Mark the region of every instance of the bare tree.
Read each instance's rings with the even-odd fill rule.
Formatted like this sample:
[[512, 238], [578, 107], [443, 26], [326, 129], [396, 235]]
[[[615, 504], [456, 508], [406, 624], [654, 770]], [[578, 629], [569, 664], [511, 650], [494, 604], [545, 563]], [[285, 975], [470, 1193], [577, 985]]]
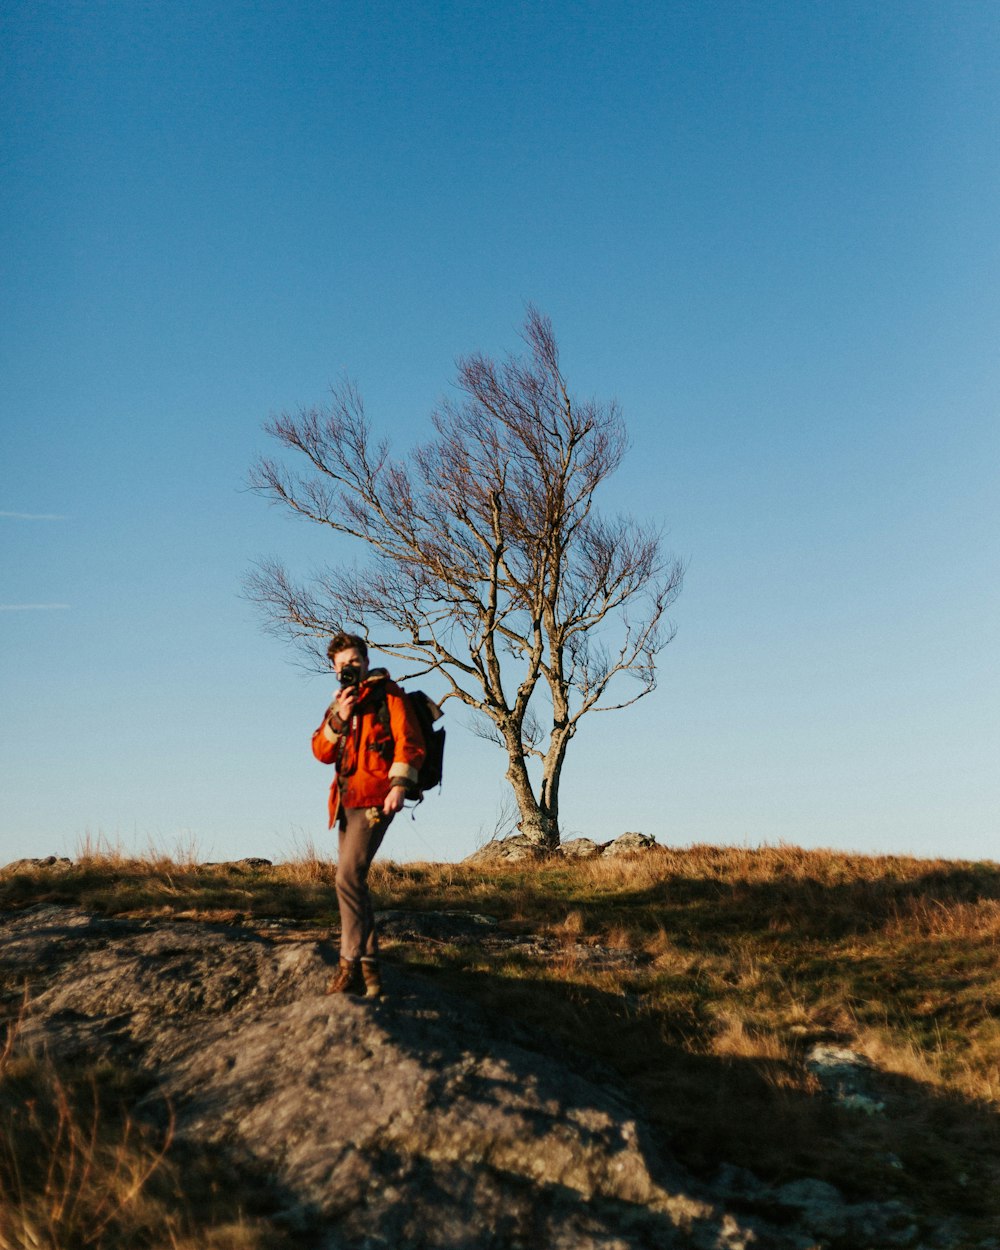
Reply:
[[[585, 713], [626, 708], [656, 688], [655, 656], [674, 636], [664, 614], [681, 588], [682, 566], [662, 553], [660, 534], [625, 517], [601, 518], [594, 506], [595, 490], [619, 467], [628, 441], [617, 404], [574, 401], [567, 390], [550, 321], [531, 307], [522, 334], [528, 353], [497, 362], [479, 353], [458, 361], [457, 400], [444, 401], [431, 417], [436, 435], [402, 462], [392, 459], [386, 442], [373, 442], [359, 392], [347, 381], [334, 388], [329, 406], [273, 417], [264, 428], [294, 455], [295, 467], [265, 457], [252, 469], [251, 488], [308, 519], [361, 541], [371, 558], [363, 569], [330, 568], [308, 585], [296, 584], [279, 562], [260, 563], [248, 579], [248, 593], [265, 611], [271, 628], [323, 657], [321, 640], [348, 622], [360, 628], [377, 649], [417, 665], [408, 677], [435, 671], [447, 682], [448, 694], [473, 709], [480, 732], [505, 747], [522, 833], [536, 845], [552, 849], [559, 841], [559, 787], [566, 751]], [[634, 682], [615, 697], [610, 687], [622, 677]]]

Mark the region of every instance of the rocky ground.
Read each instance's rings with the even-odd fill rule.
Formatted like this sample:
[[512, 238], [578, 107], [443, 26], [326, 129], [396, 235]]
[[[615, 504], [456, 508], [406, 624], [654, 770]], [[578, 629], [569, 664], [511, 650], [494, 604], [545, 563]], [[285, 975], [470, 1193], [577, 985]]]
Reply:
[[[137, 1111], [154, 1118], [173, 1108], [178, 1142], [214, 1151], [251, 1184], [269, 1187], [276, 1219], [293, 1230], [300, 1244], [320, 1249], [511, 1250], [521, 1246], [568, 1250], [711, 1250], [814, 1250], [963, 1245], [944, 1230], [920, 1234], [907, 1210], [896, 1203], [848, 1204], [833, 1187], [808, 1179], [773, 1189], [744, 1170], [723, 1167], [711, 1188], [697, 1181], [661, 1151], [636, 1108], [609, 1076], [532, 1048], [530, 1035], [395, 967], [386, 968], [387, 995], [376, 1003], [323, 993], [336, 954], [324, 943], [275, 923], [264, 932], [221, 926], [103, 919], [72, 908], [42, 906], [0, 917], [0, 959], [30, 985], [31, 1005], [18, 1044], [60, 1058], [104, 1056], [147, 1072], [154, 1082]], [[389, 912], [382, 927], [400, 940], [474, 934], [493, 941], [489, 917]], [[818, 1056], [852, 1097], [875, 1097], [847, 1055]]]

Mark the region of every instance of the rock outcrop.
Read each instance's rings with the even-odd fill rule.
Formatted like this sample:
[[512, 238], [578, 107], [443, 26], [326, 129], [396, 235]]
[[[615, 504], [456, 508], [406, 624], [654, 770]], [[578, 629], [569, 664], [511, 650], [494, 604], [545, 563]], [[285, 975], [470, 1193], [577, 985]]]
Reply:
[[[0, 956], [9, 982], [23, 976], [31, 997], [18, 1044], [70, 1062], [82, 1056], [135, 1064], [155, 1082], [136, 1110], [158, 1117], [170, 1103], [179, 1141], [213, 1151], [273, 1194], [273, 1215], [312, 1246], [342, 1250], [393, 1246], [403, 1250], [507, 1250], [536, 1246], [559, 1250], [819, 1250], [818, 1222], [835, 1220], [814, 1190], [777, 1195], [784, 1225], [742, 1213], [732, 1174], [710, 1191], [666, 1155], [613, 1079], [532, 1049], [529, 1037], [395, 966], [386, 969], [387, 997], [372, 1003], [322, 993], [335, 953], [314, 940], [201, 924], [159, 924], [97, 918], [78, 910], [44, 906], [0, 918]], [[893, 1241], [873, 1210], [866, 1213], [885, 1245], [909, 1245], [906, 1236]], [[431, 923], [445, 927], [462, 922], [454, 913], [434, 913]], [[407, 912], [386, 918], [403, 930], [415, 923]], [[489, 917], [474, 917], [473, 927], [489, 932]]]
[[492, 839], [467, 857], [463, 862], [488, 866], [496, 862], [517, 863], [526, 863], [539, 862], [547, 858], [547, 852], [535, 842], [520, 833], [501, 838]]
[[51, 855], [43, 857], [23, 858], [10, 862], [3, 866], [3, 871], [28, 871], [43, 869], [60, 871], [70, 869], [73, 865], [73, 861], [66, 857]]
[[[602, 843], [583, 837], [566, 840], [550, 853], [572, 860], [592, 859], [604, 856], [612, 858], [646, 853], [661, 849], [653, 836], [632, 832], [627, 832], [612, 840]], [[468, 856], [464, 862], [488, 866], [493, 863], [541, 862], [549, 858], [549, 853], [521, 833], [502, 838], [493, 839]]]
[[276, 942], [252, 933], [198, 925], [153, 926], [96, 918], [74, 910], [44, 906], [0, 921], [0, 954], [8, 975], [20, 970], [34, 995], [19, 1043], [66, 1060], [103, 1055], [136, 1064], [156, 1077], [155, 1093], [144, 1096], [145, 1113], [156, 1116], [169, 1099], [179, 1140], [212, 1146], [272, 1185], [280, 1218], [329, 1247], [415, 1246], [446, 1249], [541, 1245], [576, 1250], [625, 1250], [629, 1247], [799, 1245], [790, 1239], [758, 1239], [661, 1153], [620, 1093], [499, 1035], [484, 1014], [393, 968], [387, 970], [388, 997], [374, 1004], [323, 995], [331, 954], [314, 941]]

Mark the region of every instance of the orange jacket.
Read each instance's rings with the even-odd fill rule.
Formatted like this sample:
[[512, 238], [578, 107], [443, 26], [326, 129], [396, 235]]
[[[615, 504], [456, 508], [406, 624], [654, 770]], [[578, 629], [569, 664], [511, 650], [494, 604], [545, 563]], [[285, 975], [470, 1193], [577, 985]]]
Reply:
[[375, 669], [370, 672], [359, 688], [359, 695], [351, 721], [345, 726], [331, 707], [312, 737], [312, 753], [321, 763], [336, 764], [337, 774], [331, 786], [329, 801], [329, 823], [332, 828], [341, 804], [353, 808], [381, 807], [393, 785], [405, 784], [408, 789], [415, 786], [425, 753], [424, 739], [404, 692], [390, 679], [386, 669]]

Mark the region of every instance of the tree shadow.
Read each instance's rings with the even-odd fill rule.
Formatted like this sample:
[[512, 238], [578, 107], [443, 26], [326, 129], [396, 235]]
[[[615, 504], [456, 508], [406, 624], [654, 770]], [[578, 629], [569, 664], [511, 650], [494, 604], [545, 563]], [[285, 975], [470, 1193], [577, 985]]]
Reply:
[[[524, 987], [483, 987], [490, 975], [453, 968], [419, 970], [417, 976], [484, 1007], [495, 1035], [562, 1063], [572, 1071], [611, 1090], [647, 1122], [658, 1154], [678, 1161], [718, 1194], [723, 1172], [745, 1168], [760, 1184], [724, 1188], [723, 1193], [732, 1209], [779, 1222], [790, 1217], [774, 1194], [786, 1182], [810, 1177], [835, 1185], [848, 1204], [899, 1202], [937, 1227], [958, 1217], [974, 1238], [994, 1231], [1000, 1207], [1000, 1122], [995, 1104], [965, 1097], [904, 1076], [873, 1071], [873, 1101], [880, 1105], [873, 1115], [808, 1084], [801, 1069], [801, 1055], [793, 1060], [714, 1055], [695, 1052], [665, 1038], [662, 1023], [644, 1015], [628, 997], [574, 982], [546, 982], [551, 1018], [550, 1026], [517, 1022]], [[618, 1049], [594, 1039], [618, 1032]], [[601, 1022], [589, 1031], [586, 1022]]]
[[824, 1092], [804, 1066], [809, 1047], [818, 1041], [850, 1045], [852, 1034], [841, 1019], [789, 1036], [782, 1056], [710, 1053], [712, 1011], [724, 998], [717, 989], [705, 990], [703, 1014], [673, 1014], [656, 1003], [655, 984], [658, 975], [684, 982], [698, 1012], [698, 961], [728, 958], [750, 936], [775, 968], [786, 968], [790, 980], [805, 969], [825, 980], [826, 994], [843, 989], [848, 1024], [905, 1024], [927, 990], [940, 991], [926, 1027], [955, 1033], [990, 1020], [989, 992], [995, 993], [996, 912], [987, 907], [1000, 898], [1000, 865], [984, 864], [932, 869], [910, 880], [884, 873], [864, 882], [829, 882], [795, 876], [775, 881], [715, 881], [683, 876], [573, 905], [591, 935], [617, 926], [666, 932], [670, 948], [687, 957], [676, 973], [638, 965], [618, 990], [608, 991], [588, 978], [560, 977], [555, 963], [541, 982], [490, 975], [461, 965], [486, 962], [472, 939], [451, 958], [437, 954], [418, 972], [492, 1012], [496, 1028], [519, 1041], [621, 1086], [650, 1121], [661, 1147], [707, 1180], [725, 1163], [750, 1169], [773, 1186], [804, 1176], [832, 1182], [854, 1203], [899, 1199], [937, 1223], [959, 1215], [988, 1232], [1000, 1215], [1000, 1122], [995, 1101], [971, 1097], [914, 1076], [875, 1072], [872, 1099], [837, 1099]]
[[833, 882], [798, 874], [764, 880], [741, 877], [728, 870], [724, 879], [670, 873], [654, 885], [615, 891], [596, 904], [580, 903], [584, 913], [590, 905], [602, 911], [634, 915], [655, 910], [657, 921], [681, 941], [689, 935], [766, 932], [796, 941], [865, 935], [890, 923], [911, 923], [938, 930], [946, 923], [944, 909], [1000, 900], [1000, 864], [986, 862], [930, 869], [914, 877], [884, 872], [867, 879]]

